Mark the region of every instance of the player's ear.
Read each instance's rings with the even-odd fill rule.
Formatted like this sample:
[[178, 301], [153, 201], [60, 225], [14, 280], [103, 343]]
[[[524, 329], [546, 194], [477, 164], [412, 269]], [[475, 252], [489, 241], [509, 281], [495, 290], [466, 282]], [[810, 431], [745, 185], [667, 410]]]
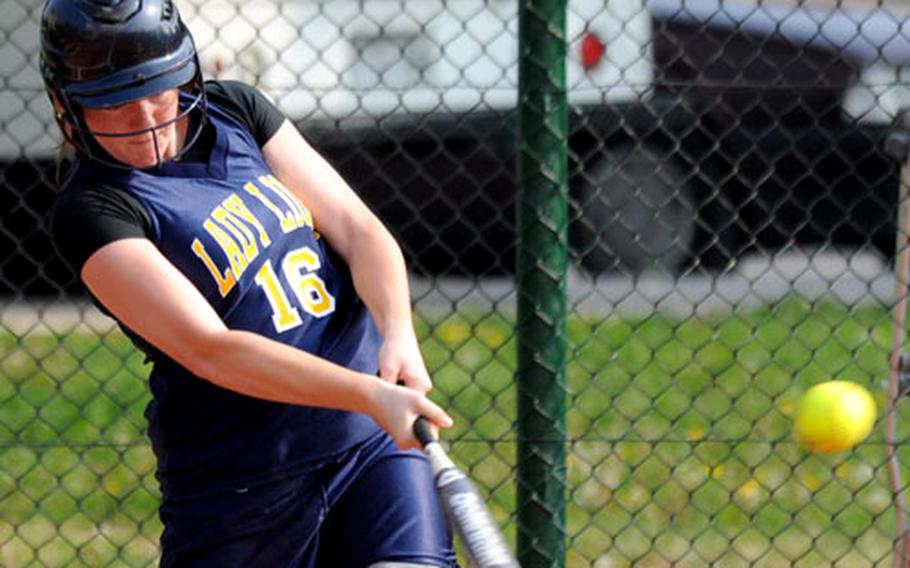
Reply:
[[70, 121], [65, 120], [65, 108], [54, 93], [49, 93], [49, 96], [56, 121], [60, 128], [64, 130], [64, 134], [67, 139], [72, 135], [72, 127], [69, 122]]

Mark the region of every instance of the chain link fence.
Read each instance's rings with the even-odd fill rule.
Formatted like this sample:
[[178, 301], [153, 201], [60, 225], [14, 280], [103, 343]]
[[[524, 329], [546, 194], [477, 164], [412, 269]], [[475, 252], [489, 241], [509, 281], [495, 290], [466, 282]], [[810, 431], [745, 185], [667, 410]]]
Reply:
[[[903, 296], [895, 270], [900, 164], [883, 150], [910, 99], [910, 33], [907, 2], [742, 2], [707, 0], [570, 0], [567, 5], [568, 237], [565, 489], [565, 550], [536, 550], [556, 567], [897, 566], [897, 532], [904, 524], [895, 506], [905, 498], [888, 465], [906, 466], [907, 403], [888, 400], [894, 307]], [[242, 79], [262, 88], [336, 166], [400, 239], [409, 262], [418, 333], [440, 400], [458, 421], [446, 437], [453, 454], [483, 489], [512, 542], [516, 540], [516, 455], [516, 213], [518, 141], [518, 0], [178, 0], [210, 77]], [[159, 532], [154, 461], [144, 434], [147, 366], [117, 328], [94, 309], [47, 239], [47, 213], [53, 198], [56, 131], [37, 71], [38, 0], [1, 0], [0, 5], [0, 293], [0, 562], [1, 566], [154, 566]], [[790, 435], [795, 401], [810, 385], [838, 377], [869, 387], [880, 407], [872, 437], [853, 450], [828, 456], [807, 454]], [[885, 439], [887, 418], [896, 420], [895, 440]]]

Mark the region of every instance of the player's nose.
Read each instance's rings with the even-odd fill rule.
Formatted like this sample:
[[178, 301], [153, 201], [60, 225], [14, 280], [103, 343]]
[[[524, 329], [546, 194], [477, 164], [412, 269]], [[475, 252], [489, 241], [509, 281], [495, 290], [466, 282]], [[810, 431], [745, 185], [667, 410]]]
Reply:
[[141, 99], [131, 104], [131, 111], [132, 123], [136, 130], [154, 127], [155, 125], [156, 105], [151, 101], [147, 99]]

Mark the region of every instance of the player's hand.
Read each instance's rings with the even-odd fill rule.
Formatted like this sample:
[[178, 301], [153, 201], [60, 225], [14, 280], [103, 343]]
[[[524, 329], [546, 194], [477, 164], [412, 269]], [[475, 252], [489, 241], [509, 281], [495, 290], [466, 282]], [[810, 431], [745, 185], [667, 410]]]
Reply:
[[398, 385], [390, 384], [384, 381], [378, 383], [373, 403], [373, 410], [371, 414], [380, 426], [389, 433], [398, 446], [403, 449], [419, 448], [420, 446], [413, 433], [413, 424], [419, 416], [424, 416], [435, 426], [439, 428], [448, 428], [453, 425], [453, 421], [444, 410], [433, 402], [423, 394], [413, 389]]
[[419, 349], [416, 338], [413, 333], [407, 333], [385, 339], [378, 353], [379, 376], [383, 380], [393, 384], [401, 384], [424, 395], [432, 389], [432, 382]]

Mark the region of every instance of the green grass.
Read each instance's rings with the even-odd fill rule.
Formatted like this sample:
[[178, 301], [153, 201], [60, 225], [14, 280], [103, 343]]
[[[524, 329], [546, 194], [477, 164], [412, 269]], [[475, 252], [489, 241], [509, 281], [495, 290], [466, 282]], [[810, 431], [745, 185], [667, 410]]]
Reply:
[[[894, 523], [882, 431], [886, 399], [878, 385], [888, 376], [889, 314], [882, 308], [849, 308], [831, 303], [812, 304], [793, 299], [763, 309], [713, 318], [676, 318], [667, 316], [590, 318], [573, 314], [568, 327], [570, 354], [567, 372], [567, 498], [568, 566], [594, 566], [890, 566]], [[118, 332], [104, 336], [77, 331], [58, 337], [38, 332], [24, 336], [0, 333], [0, 511], [0, 566], [144, 566], [154, 562], [159, 527], [153, 457], [144, 439], [145, 369], [139, 356]], [[490, 503], [512, 539], [515, 534], [515, 323], [499, 312], [462, 312], [445, 316], [419, 318], [418, 331], [436, 387], [433, 394], [456, 417], [457, 427], [445, 434], [455, 456], [490, 496]], [[850, 379], [873, 389], [880, 406], [880, 421], [870, 438], [854, 451], [830, 456], [808, 456], [790, 437], [790, 416], [799, 395], [810, 385], [831, 378]], [[905, 436], [907, 417], [900, 415], [900, 435]], [[910, 455], [900, 453], [903, 466], [910, 466]]]
[[128, 340], [118, 332], [102, 336], [88, 332], [77, 331], [61, 336], [37, 332], [18, 337], [0, 333], [0, 434], [0, 565], [7, 567], [30, 566], [148, 566], [155, 557], [160, 526], [157, 517], [158, 492], [154, 476], [154, 458], [144, 436], [145, 420], [142, 414], [148, 399], [144, 378], [148, 372]]

